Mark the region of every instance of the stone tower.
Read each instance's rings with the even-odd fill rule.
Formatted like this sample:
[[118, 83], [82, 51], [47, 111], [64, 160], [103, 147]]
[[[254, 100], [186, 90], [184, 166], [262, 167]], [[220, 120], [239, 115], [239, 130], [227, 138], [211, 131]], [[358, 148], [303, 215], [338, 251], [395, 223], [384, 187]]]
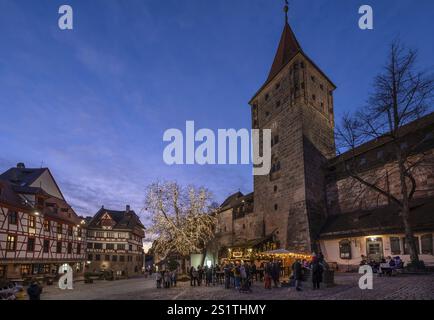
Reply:
[[310, 252], [316, 249], [316, 239], [326, 215], [325, 196], [325, 186], [323, 166], [326, 160], [335, 156], [333, 101], [333, 92], [336, 87], [311, 59], [303, 51], [288, 23], [287, 7], [285, 7], [286, 19], [278, 48], [267, 79], [264, 84], [253, 97], [249, 103], [252, 111], [252, 127], [258, 129], [272, 129], [272, 166], [269, 176], [254, 176], [254, 213], [258, 218], [257, 229], [262, 225], [262, 236], [274, 234], [279, 241], [280, 247], [296, 252]]

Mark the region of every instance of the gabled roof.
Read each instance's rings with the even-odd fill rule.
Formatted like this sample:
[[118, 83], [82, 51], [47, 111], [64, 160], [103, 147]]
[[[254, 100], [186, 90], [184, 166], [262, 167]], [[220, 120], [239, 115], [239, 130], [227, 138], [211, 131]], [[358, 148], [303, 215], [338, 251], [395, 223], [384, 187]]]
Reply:
[[9, 169], [0, 175], [0, 179], [6, 180], [15, 185], [22, 186], [29, 186], [39, 178], [48, 168], [21, 168], [15, 167]]
[[105, 209], [103, 206], [95, 215], [90, 221], [88, 227], [91, 228], [101, 228], [101, 219], [105, 214], [109, 215], [114, 222], [113, 229], [133, 229], [137, 227], [145, 229], [139, 218], [136, 213], [132, 210], [126, 211], [120, 211]]
[[22, 167], [18, 166], [9, 169], [0, 175], [0, 179], [7, 180], [14, 186], [14, 190], [19, 193], [23, 193], [32, 194], [41, 193], [41, 189], [43, 191], [42, 193], [48, 194], [47, 192], [39, 187], [32, 186], [32, 184], [46, 172], [47, 172], [54, 184], [54, 185], [62, 199], [65, 199], [56, 181], [48, 168], [27, 168], [21, 163]]

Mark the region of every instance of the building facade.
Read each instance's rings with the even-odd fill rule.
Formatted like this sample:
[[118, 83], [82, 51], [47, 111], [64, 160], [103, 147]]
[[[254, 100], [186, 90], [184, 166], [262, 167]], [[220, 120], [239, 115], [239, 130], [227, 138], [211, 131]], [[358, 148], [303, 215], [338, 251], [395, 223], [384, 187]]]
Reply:
[[16, 168], [12, 168], [0, 175], [0, 278], [21, 278], [55, 276], [58, 272], [60, 266], [67, 264], [71, 266], [75, 274], [81, 274], [84, 269], [86, 242], [86, 232], [84, 219], [78, 216], [64, 198], [61, 191], [48, 168], [27, 168], [21, 162]]
[[[361, 146], [355, 152], [350, 152], [337, 156], [334, 133], [334, 112], [333, 93], [336, 87], [327, 76], [304, 52], [286, 20], [279, 45], [267, 79], [250, 101], [253, 129], [272, 129], [272, 166], [269, 175], [254, 176], [254, 193], [245, 195], [238, 192], [228, 197], [221, 206], [216, 238], [219, 256], [236, 258], [264, 248], [284, 248], [296, 253], [324, 252], [327, 260], [343, 266], [358, 265], [363, 258], [377, 259], [391, 255], [399, 255], [405, 260], [409, 259], [407, 246], [403, 241], [403, 226], [399, 211], [389, 200], [355, 182], [344, 170], [348, 162], [359, 161], [364, 175], [383, 178], [378, 183], [387, 184], [388, 190], [398, 194], [399, 183], [394, 160], [390, 155], [390, 143], [386, 140], [371, 141]], [[416, 160], [423, 155], [426, 159], [415, 174], [418, 187], [415, 191], [412, 206], [412, 224], [416, 234], [422, 260], [427, 264], [434, 264], [433, 247], [434, 213], [430, 208], [434, 205], [434, 172], [433, 149], [434, 113], [402, 128], [402, 143], [407, 145], [422, 144], [412, 156]]]
[[144, 261], [143, 242], [145, 235], [145, 228], [134, 211], [127, 205], [125, 211], [119, 211], [109, 210], [102, 207], [88, 223], [87, 240], [87, 269], [92, 272], [111, 271], [117, 276], [133, 276], [141, 273]]

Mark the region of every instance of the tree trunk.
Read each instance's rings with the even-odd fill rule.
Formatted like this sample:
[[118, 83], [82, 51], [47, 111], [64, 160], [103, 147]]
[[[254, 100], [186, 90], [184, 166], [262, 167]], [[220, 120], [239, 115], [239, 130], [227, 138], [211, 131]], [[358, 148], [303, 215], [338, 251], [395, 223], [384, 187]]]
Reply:
[[402, 203], [402, 210], [401, 212], [404, 225], [406, 241], [408, 245], [410, 253], [410, 258], [411, 262], [417, 265], [419, 261], [419, 258], [415, 241], [415, 239], [412, 228], [409, 221], [410, 211], [409, 198], [407, 185], [405, 173], [405, 167], [402, 160], [400, 152], [398, 156], [398, 161], [400, 180], [401, 185]]

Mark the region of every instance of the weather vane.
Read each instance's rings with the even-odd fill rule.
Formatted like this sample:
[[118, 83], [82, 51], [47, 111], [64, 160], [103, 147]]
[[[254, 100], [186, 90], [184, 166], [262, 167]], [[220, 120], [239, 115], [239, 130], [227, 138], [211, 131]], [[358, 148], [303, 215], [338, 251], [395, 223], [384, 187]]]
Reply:
[[289, 5], [288, 0], [285, 0], [284, 13], [285, 11], [285, 20], [288, 21], [288, 15]]

